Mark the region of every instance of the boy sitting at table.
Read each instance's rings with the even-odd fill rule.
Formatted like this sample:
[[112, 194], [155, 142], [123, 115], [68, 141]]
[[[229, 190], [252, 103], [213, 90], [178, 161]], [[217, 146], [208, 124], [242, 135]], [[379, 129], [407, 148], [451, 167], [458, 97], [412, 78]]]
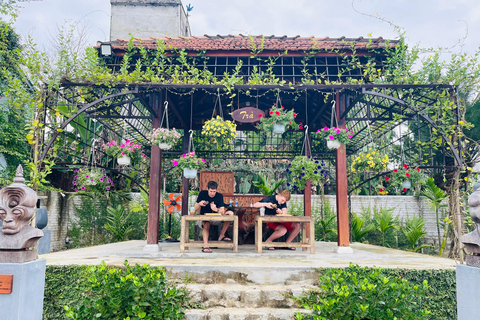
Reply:
[[[288, 190], [284, 190], [279, 193], [270, 195], [252, 205], [257, 208], [265, 207], [265, 214], [268, 215], [287, 214], [287, 209], [286, 202], [290, 200], [291, 196], [290, 192]], [[275, 230], [265, 242], [272, 242], [282, 236], [286, 234], [287, 230], [289, 231], [289, 235], [286, 240], [287, 244], [293, 241], [293, 240], [299, 233], [302, 225], [298, 222], [286, 222], [282, 223], [268, 222], [266, 227]], [[268, 250], [275, 250], [275, 247], [269, 247]], [[295, 250], [295, 247], [289, 247], [288, 250]]]

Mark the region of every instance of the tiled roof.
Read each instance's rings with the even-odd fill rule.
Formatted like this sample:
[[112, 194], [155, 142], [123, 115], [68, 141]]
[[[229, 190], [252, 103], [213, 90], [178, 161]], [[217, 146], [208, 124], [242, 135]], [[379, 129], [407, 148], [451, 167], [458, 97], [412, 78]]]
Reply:
[[[354, 43], [354, 48], [358, 51], [367, 50], [367, 44], [369, 49], [375, 49], [384, 48], [387, 46], [394, 47], [399, 40], [385, 40], [381, 37], [372, 39], [366, 39], [362, 37], [356, 38], [333, 38], [325, 37], [321, 38], [309, 37], [265, 36], [223, 35], [212, 36], [204, 35], [206, 36], [176, 37], [153, 38], [147, 39], [135, 39], [134, 44], [137, 46], [144, 46], [150, 49], [156, 49], [158, 41], [164, 41], [167, 46], [167, 50], [173, 48], [180, 49], [184, 49], [188, 51], [200, 51], [204, 50], [209, 51], [251, 51], [254, 44], [257, 48], [261, 48], [263, 40], [263, 51], [283, 51], [288, 50], [289, 52], [302, 51], [309, 51], [313, 49], [320, 51], [325, 51], [334, 49], [338, 49], [346, 51], [351, 51], [351, 44]], [[109, 42], [115, 50], [126, 50], [128, 45], [129, 39], [119, 39]]]

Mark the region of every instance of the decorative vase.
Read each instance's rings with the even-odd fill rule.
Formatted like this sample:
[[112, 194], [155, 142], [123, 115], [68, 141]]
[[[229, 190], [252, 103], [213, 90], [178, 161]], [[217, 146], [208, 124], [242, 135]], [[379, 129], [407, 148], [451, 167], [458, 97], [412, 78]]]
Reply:
[[172, 146], [171, 144], [165, 143], [159, 143], [159, 148], [163, 150], [169, 150]]
[[188, 179], [192, 179], [196, 177], [197, 175], [197, 169], [184, 168], [183, 173], [184, 171], [184, 177]]
[[327, 147], [330, 149], [336, 149], [340, 148], [341, 144], [338, 140], [329, 140], [331, 139], [327, 140]]
[[279, 123], [275, 123], [273, 127], [273, 131], [271, 131], [275, 134], [281, 134], [285, 132], [285, 125]]
[[117, 159], [118, 164], [121, 165], [129, 165], [131, 162], [131, 160], [129, 156], [125, 155], [123, 156], [119, 156]]
[[406, 180], [402, 182], [402, 188], [406, 188], [407, 189], [411, 188], [411, 180]]

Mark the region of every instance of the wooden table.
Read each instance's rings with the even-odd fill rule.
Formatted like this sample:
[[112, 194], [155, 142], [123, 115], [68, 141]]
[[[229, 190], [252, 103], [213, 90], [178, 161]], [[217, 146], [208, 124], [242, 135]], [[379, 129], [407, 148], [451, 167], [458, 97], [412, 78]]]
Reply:
[[[310, 253], [313, 254], [315, 253], [315, 243], [314, 239], [315, 235], [314, 228], [314, 221], [311, 217], [301, 216], [284, 216], [268, 215], [262, 216], [258, 215], [255, 219], [255, 249], [258, 253], [262, 253], [262, 246], [273, 247], [301, 247], [304, 252], [310, 247]], [[283, 223], [288, 222], [297, 222], [301, 223], [302, 227], [302, 242], [293, 242], [289, 243], [283, 242], [262, 242], [263, 232], [263, 223], [267, 222]], [[307, 224], [309, 224], [310, 232], [310, 237], [307, 243], [306, 233], [307, 235]]]
[[233, 237], [232, 242], [222, 241], [209, 241], [208, 244], [209, 247], [220, 247], [233, 248], [233, 252], [238, 252], [238, 217], [230, 215], [183, 215], [181, 221], [180, 251], [182, 253], [190, 247], [205, 247], [204, 241], [190, 241], [189, 236], [189, 225], [191, 221], [223, 221], [233, 221]]

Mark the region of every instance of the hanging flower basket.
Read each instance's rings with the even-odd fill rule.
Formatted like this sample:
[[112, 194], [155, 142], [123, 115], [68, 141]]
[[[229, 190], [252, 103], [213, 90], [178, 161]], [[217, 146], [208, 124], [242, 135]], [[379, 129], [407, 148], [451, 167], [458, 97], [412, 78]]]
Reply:
[[396, 168], [388, 175], [384, 178], [388, 183], [388, 188], [392, 194], [400, 194], [410, 192], [414, 194], [418, 194], [421, 188], [425, 181], [425, 176], [419, 168], [409, 167], [406, 163], [402, 167]]
[[294, 190], [304, 190], [307, 180], [310, 180], [312, 185], [324, 184], [328, 173], [323, 167], [324, 165], [323, 161], [317, 160], [313, 158], [309, 158], [305, 156], [296, 156], [286, 170], [288, 177], [286, 186]]
[[197, 175], [197, 169], [188, 168], [184, 168], [183, 171], [184, 177], [188, 179], [192, 179], [196, 177]]
[[[117, 158], [117, 163], [124, 165], [128, 165], [139, 160], [142, 157], [146, 157], [142, 153], [142, 149], [141, 145], [135, 143], [127, 139], [124, 143], [118, 143], [114, 140], [113, 140], [105, 144], [103, 144], [103, 148], [106, 154], [115, 158]], [[126, 156], [130, 160], [124, 159], [119, 159]]]
[[[195, 178], [196, 176], [196, 171], [199, 170], [203, 169], [205, 165], [205, 160], [197, 157], [194, 151], [193, 151], [186, 154], [184, 154], [178, 159], [174, 159], [173, 161], [173, 165], [178, 169], [183, 171], [186, 178], [190, 177]], [[190, 173], [189, 177], [187, 177], [188, 173], [185, 173], [185, 169], [194, 170], [195, 170], [195, 175], [192, 174], [194, 173]]]
[[230, 144], [236, 136], [236, 125], [234, 121], [224, 120], [221, 116], [216, 116], [216, 118], [213, 118], [205, 122], [202, 128], [201, 135], [208, 139], [210, 143], [218, 145], [219, 144]]
[[300, 126], [294, 121], [297, 115], [293, 109], [286, 111], [284, 106], [278, 107], [275, 103], [264, 118], [260, 113], [259, 117], [260, 121], [257, 125], [256, 128], [267, 133], [282, 134], [286, 130], [290, 128], [296, 130]]
[[402, 188], [409, 189], [410, 189], [412, 185], [411, 180], [404, 180], [402, 183]]
[[323, 129], [319, 129], [316, 133], [319, 137], [327, 140], [327, 147], [331, 149], [337, 149], [343, 144], [348, 144], [351, 140], [353, 132], [346, 129], [341, 128], [337, 127], [332, 128], [324, 127]]
[[74, 170], [74, 178], [72, 183], [74, 188], [74, 192], [94, 192], [103, 193], [106, 198], [106, 192], [110, 191], [114, 185], [112, 180], [107, 176], [105, 169], [93, 168], [82, 168]]
[[130, 157], [126, 155], [122, 155], [117, 158], [117, 163], [120, 165], [125, 166], [130, 165], [131, 161], [131, 159]]
[[365, 152], [359, 152], [355, 157], [354, 155], [351, 167], [352, 172], [360, 173], [363, 172], [382, 172], [386, 170], [387, 165], [389, 162], [389, 157], [385, 154], [373, 149], [369, 149]]
[[151, 133], [147, 134], [147, 137], [152, 145], [158, 144], [159, 148], [163, 150], [168, 150], [174, 145], [176, 145], [181, 138], [180, 134], [175, 128], [171, 129], [161, 128], [156, 128], [158, 129], [153, 129]]

